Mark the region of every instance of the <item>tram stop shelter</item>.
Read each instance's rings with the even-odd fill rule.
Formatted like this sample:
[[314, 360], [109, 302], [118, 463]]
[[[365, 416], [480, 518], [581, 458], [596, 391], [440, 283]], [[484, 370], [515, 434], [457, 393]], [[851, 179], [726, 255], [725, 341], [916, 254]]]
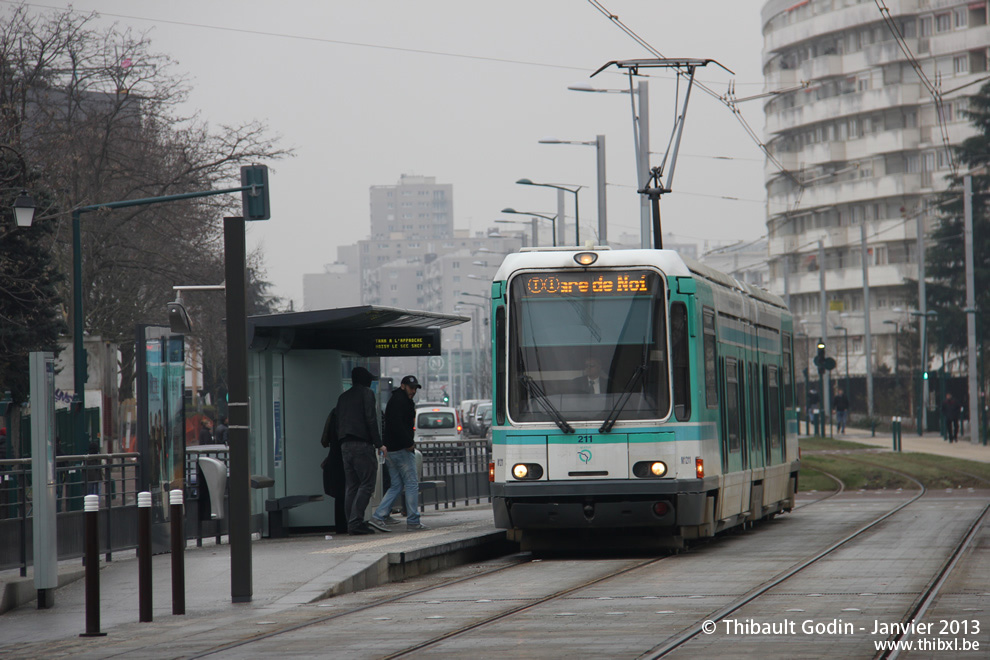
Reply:
[[[441, 329], [467, 322], [470, 318], [457, 315], [374, 306], [353, 307], [253, 316], [247, 318], [251, 474], [269, 476], [275, 484], [252, 490], [252, 531], [271, 532], [265, 503], [281, 502], [285, 508], [278, 515], [285, 532], [334, 524], [334, 506], [330, 497], [315, 498], [324, 493], [321, 464], [328, 452], [320, 443], [325, 421], [341, 393], [350, 386], [350, 371], [353, 366], [363, 366], [380, 376], [380, 357], [441, 355]], [[372, 384], [382, 410], [384, 392], [379, 389], [380, 380]]]

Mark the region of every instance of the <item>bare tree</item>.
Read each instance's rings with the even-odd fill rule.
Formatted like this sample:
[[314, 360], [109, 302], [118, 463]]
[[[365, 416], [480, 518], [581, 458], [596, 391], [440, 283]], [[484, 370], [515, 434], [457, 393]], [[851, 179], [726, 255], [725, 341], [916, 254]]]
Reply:
[[[23, 5], [0, 12], [0, 139], [17, 147], [48, 187], [56, 205], [38, 211], [41, 218], [51, 217], [57, 222], [54, 249], [63, 272], [71, 272], [71, 229], [68, 212], [55, 211], [100, 203], [237, 186], [240, 165], [290, 156], [259, 122], [213, 129], [197, 116], [180, 116], [178, 109], [187, 96], [188, 84], [170, 57], [153, 51], [147, 35], [117, 26], [97, 29], [94, 16], [64, 9], [38, 14]], [[229, 215], [239, 201], [230, 195], [86, 214], [81, 222], [85, 331], [119, 343], [124, 351], [132, 350], [135, 323], [165, 322], [165, 306], [175, 283], [215, 281], [222, 270], [222, 215]], [[131, 397], [129, 355], [125, 355], [121, 399]], [[68, 278], [61, 290], [66, 310], [71, 299]]]

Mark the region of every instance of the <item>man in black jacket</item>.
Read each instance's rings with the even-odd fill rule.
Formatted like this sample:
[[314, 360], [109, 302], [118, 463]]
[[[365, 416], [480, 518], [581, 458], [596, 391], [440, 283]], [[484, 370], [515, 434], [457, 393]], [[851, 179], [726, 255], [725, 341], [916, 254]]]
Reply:
[[415, 376], [409, 375], [402, 379], [400, 387], [394, 390], [386, 406], [385, 415], [385, 445], [388, 451], [386, 459], [391, 483], [379, 506], [373, 514], [370, 524], [379, 529], [387, 529], [383, 526], [391, 521], [389, 515], [393, 503], [400, 493], [405, 493], [407, 517], [407, 529], [412, 530], [428, 529], [420, 520], [418, 505], [419, 487], [415, 453], [414, 430], [416, 411], [413, 399], [421, 386]]
[[364, 367], [355, 367], [351, 372], [352, 387], [339, 396], [336, 406], [338, 430], [346, 482], [345, 503], [348, 525], [348, 533], [356, 535], [373, 534], [373, 530], [363, 518], [374, 488], [377, 471], [376, 448], [385, 453], [378, 426], [378, 413], [374, 393], [369, 389], [375, 377]]

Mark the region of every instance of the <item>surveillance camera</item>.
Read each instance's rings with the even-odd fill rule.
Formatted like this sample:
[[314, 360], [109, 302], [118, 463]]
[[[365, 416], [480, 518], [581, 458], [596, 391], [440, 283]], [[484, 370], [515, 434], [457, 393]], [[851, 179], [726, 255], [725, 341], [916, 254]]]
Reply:
[[192, 331], [191, 321], [188, 313], [181, 302], [177, 301], [167, 302], [168, 315], [171, 331], [174, 333], [188, 333]]

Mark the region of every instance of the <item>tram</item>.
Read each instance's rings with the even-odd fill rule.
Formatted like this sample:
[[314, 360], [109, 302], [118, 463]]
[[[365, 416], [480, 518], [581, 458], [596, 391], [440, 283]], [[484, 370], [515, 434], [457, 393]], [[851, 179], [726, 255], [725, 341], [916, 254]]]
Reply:
[[590, 247], [526, 248], [505, 258], [492, 284], [493, 396], [492, 461], [489, 467], [495, 524], [528, 549], [555, 549], [577, 542], [583, 548], [621, 543], [627, 547], [681, 547], [686, 539], [706, 537], [792, 509], [799, 471], [794, 385], [792, 316], [780, 298], [670, 250], [618, 250]]

